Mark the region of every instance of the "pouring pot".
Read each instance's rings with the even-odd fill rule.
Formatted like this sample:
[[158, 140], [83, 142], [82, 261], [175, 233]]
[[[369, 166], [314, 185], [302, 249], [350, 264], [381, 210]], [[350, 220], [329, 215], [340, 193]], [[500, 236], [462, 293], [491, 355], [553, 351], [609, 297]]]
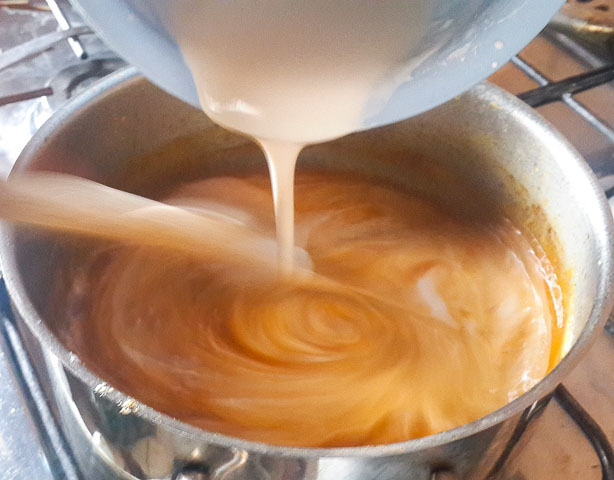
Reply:
[[[69, 307], [54, 294], [59, 272], [69, 271], [78, 251], [92, 241], [21, 227], [4, 227], [0, 243], [3, 274], [17, 314], [40, 342], [53, 388], [57, 410], [86, 478], [285, 480], [383, 480], [447, 478], [495, 478], [510, 449], [510, 438], [541, 411], [555, 388], [580, 359], [602, 327], [612, 307], [612, 217], [609, 206], [589, 167], [556, 131], [528, 107], [509, 94], [489, 84], [481, 84], [459, 97], [418, 117], [306, 149], [301, 156], [299, 167], [362, 172], [443, 200], [465, 187], [535, 235], [552, 259], [564, 288], [566, 317], [565, 340], [566, 355], [554, 369], [532, 389], [499, 410], [463, 426], [430, 436], [391, 445], [322, 449], [271, 446], [207, 432], [164, 415], [114, 389], [86, 367], [68, 348]], [[144, 195], [153, 195], [166, 187], [210, 175], [229, 174], [240, 169], [266, 169], [264, 157], [251, 141], [220, 129], [196, 109], [155, 87], [130, 68], [102, 80], [61, 109], [38, 131], [19, 158], [13, 174], [37, 170], [63, 171]]]
[[[367, 108], [358, 129], [366, 129], [391, 123], [413, 116], [436, 106], [461, 93], [493, 73], [532, 40], [546, 25], [550, 19], [564, 4], [564, 0], [423, 0], [409, 3], [424, 3], [430, 13], [421, 20], [423, 27], [416, 50], [409, 52], [405, 68], [412, 73], [383, 99], [379, 93], [373, 100], [378, 109]], [[189, 7], [196, 12], [200, 0], [108, 0], [70, 0], [83, 18], [105, 41], [109, 46], [156, 84], [194, 106], [200, 105], [192, 75], [169, 28], [173, 9]], [[237, 37], [252, 26], [255, 15], [273, 5], [279, 10], [288, 3], [278, 0], [263, 2], [244, 2], [232, 25], [237, 25]], [[307, 6], [312, 9], [314, 4], [326, 12], [330, 7], [327, 1], [294, 2], [299, 21], [304, 24], [307, 13], [302, 11]], [[349, 77], [364, 75], [362, 62], [355, 62], [355, 70]], [[348, 9], [362, 8], [361, 2], [347, 1]], [[353, 28], [360, 29], [369, 21], [362, 18]], [[336, 56], [336, 48], [329, 48], [326, 55]], [[323, 34], [314, 27], [313, 37]], [[226, 2], [228, 8], [239, 2]], [[418, 29], [413, 25], [407, 25], [406, 29]], [[318, 81], [310, 77], [307, 82]], [[389, 4], [404, 3], [400, 0]]]

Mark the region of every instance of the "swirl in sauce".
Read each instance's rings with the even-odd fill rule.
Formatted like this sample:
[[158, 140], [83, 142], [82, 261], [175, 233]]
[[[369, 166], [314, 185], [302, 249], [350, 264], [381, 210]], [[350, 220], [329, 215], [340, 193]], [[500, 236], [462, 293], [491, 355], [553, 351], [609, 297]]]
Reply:
[[[115, 387], [166, 414], [211, 431], [278, 445], [325, 447], [392, 443], [440, 432], [477, 419], [508, 403], [538, 382], [549, 371], [553, 332], [561, 318], [560, 292], [547, 259], [532, 248], [532, 242], [506, 219], [480, 221], [455, 215], [424, 199], [364, 180], [312, 173], [298, 176], [296, 186], [296, 216], [297, 244], [308, 252], [315, 273], [337, 282], [334, 288], [310, 279], [280, 283], [249, 270], [226, 265], [223, 258], [211, 264], [145, 247], [113, 246], [91, 254], [89, 272], [72, 286], [73, 303], [87, 306], [71, 325], [70, 346], [89, 367]], [[273, 227], [274, 222], [267, 176], [255, 176], [243, 179], [215, 178], [187, 185], [167, 200], [182, 205], [224, 205], [245, 220]]]

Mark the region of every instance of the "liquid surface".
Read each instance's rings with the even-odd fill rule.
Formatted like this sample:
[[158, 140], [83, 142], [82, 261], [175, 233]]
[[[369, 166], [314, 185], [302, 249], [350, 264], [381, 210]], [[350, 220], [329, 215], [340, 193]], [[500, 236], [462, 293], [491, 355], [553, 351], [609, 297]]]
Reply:
[[[91, 252], [70, 285], [68, 312], [75, 314], [65, 341], [87, 366], [117, 388], [160, 411], [211, 431], [279, 445], [325, 447], [393, 443], [438, 432], [470, 422], [504, 405], [530, 388], [547, 373], [557, 315], [561, 313], [560, 296], [549, 262], [534, 251], [529, 240], [505, 219], [477, 220], [458, 217], [425, 200], [362, 179], [312, 173], [298, 176], [296, 187], [296, 242], [310, 254], [314, 272], [333, 281], [329, 286], [307, 278], [281, 283], [224, 261], [207, 263], [145, 247], [110, 247]], [[216, 178], [184, 186], [170, 200], [188, 206], [219, 204], [261, 225], [275, 228], [268, 177], [256, 176], [243, 179]]]

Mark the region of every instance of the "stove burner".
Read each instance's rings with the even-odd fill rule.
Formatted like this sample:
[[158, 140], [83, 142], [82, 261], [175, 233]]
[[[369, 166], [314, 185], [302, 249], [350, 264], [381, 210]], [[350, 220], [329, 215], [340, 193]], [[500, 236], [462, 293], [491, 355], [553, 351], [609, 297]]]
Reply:
[[98, 80], [127, 65], [124, 61], [114, 56], [105, 57], [99, 58], [91, 58], [74, 65], [68, 67], [62, 70], [47, 83], [53, 94], [46, 97], [47, 102], [52, 110], [56, 110], [68, 100], [84, 90]]

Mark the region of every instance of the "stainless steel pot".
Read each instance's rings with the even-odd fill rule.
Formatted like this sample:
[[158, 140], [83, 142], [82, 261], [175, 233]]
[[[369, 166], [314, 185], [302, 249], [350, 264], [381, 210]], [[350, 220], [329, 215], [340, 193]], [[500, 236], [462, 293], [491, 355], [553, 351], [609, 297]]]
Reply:
[[[495, 477], [513, 431], [539, 412], [556, 386], [579, 360], [604, 323], [612, 306], [612, 221], [609, 207], [588, 166], [557, 132], [531, 110], [510, 95], [486, 83], [434, 110], [406, 121], [307, 149], [301, 157], [300, 167], [357, 170], [405, 185], [445, 201], [457, 188], [473, 188], [477, 196], [532, 231], [556, 261], [558, 274], [566, 286], [566, 308], [570, 327], [566, 330], [567, 355], [545, 379], [524, 395], [490, 415], [450, 431], [398, 444], [354, 448], [310, 449], [275, 447], [206, 432], [161, 414], [113, 389], [90, 371], [66, 348], [68, 311], [54, 293], [58, 276], [89, 243], [26, 228], [4, 228], [0, 245], [3, 272], [16, 311], [42, 343], [60, 414], [86, 478], [166, 479], [199, 478], [234, 480], [367, 480], [429, 479], [438, 472], [465, 478]], [[265, 168], [264, 160], [255, 145], [212, 124], [202, 113], [157, 89], [130, 69], [99, 82], [52, 117], [37, 133], [20, 157], [14, 171], [51, 170], [73, 173], [146, 196], [178, 182], [238, 169]], [[147, 180], [138, 173], [148, 168]]]

